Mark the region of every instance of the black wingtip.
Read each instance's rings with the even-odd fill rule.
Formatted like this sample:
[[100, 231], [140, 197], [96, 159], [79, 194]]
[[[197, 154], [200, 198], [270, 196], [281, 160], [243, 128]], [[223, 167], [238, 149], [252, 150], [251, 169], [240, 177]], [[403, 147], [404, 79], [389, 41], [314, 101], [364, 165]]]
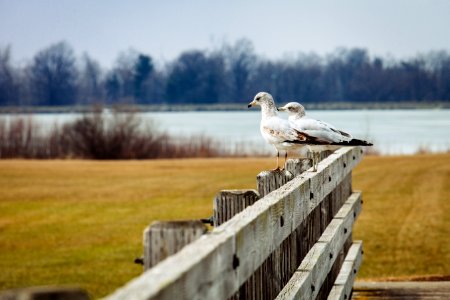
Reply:
[[357, 139], [353, 139], [349, 141], [338, 142], [334, 143], [329, 143], [311, 140], [306, 140], [302, 141], [298, 140], [285, 140], [284, 143], [298, 144], [309, 145], [328, 145], [349, 146], [373, 146], [373, 144], [369, 142], [362, 140]]
[[347, 141], [336, 143], [332, 143], [332, 145], [350, 146], [373, 146], [373, 143], [368, 142], [363, 140], [355, 139], [351, 139], [353, 140]]

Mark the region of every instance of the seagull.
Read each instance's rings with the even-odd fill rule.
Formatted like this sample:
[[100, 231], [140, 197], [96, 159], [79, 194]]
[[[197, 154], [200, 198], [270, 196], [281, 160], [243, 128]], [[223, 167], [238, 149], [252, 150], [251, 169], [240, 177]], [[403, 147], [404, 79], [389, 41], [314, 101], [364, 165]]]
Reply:
[[337, 129], [332, 125], [322, 121], [311, 118], [306, 115], [304, 107], [300, 103], [294, 102], [290, 102], [284, 106], [276, 108], [280, 111], [286, 111], [288, 114], [288, 121], [290, 126], [295, 130], [302, 133], [306, 138], [306, 142], [301, 143], [308, 145], [313, 157], [313, 163], [314, 171], [317, 171], [318, 158], [318, 153], [322, 151], [329, 150], [333, 151], [343, 146], [372, 146], [373, 144], [366, 141], [353, 138], [352, 135]]
[[306, 141], [306, 137], [291, 127], [288, 121], [279, 117], [277, 111], [273, 98], [268, 92], [260, 92], [254, 97], [253, 101], [248, 104], [248, 108], [258, 105], [261, 106], [261, 110], [262, 116], [260, 124], [260, 128], [261, 134], [265, 141], [275, 147], [277, 151], [277, 166], [274, 170], [280, 170], [279, 163], [279, 154], [283, 149], [285, 152], [285, 163], [286, 165], [287, 153], [288, 150], [296, 150], [305, 146], [306, 145], [302, 145], [302, 141]]

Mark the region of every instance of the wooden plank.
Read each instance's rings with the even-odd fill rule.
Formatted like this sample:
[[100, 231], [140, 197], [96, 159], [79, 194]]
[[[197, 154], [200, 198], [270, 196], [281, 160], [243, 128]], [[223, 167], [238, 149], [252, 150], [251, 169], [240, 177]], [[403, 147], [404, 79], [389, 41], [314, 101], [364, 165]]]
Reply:
[[[348, 152], [349, 149], [340, 149], [350, 155], [332, 157], [340, 152], [338, 152], [329, 156], [324, 162], [328, 161], [328, 165], [319, 164], [319, 169], [317, 173], [313, 172], [306, 172], [302, 175], [295, 178], [259, 201], [252, 208], [258, 209], [260, 205], [271, 207], [260, 211], [258, 217], [253, 219], [250, 223], [242, 225], [243, 231], [239, 232], [237, 236], [237, 255], [246, 257], [243, 261], [245, 265], [240, 270], [239, 275], [247, 279], [252, 273], [252, 269], [254, 265], [258, 265], [265, 260], [267, 253], [272, 253], [281, 242], [292, 232], [293, 228], [297, 228], [310, 212], [314, 210], [324, 198], [324, 196], [332, 191], [346, 175], [353, 163], [348, 161], [353, 155], [356, 159], [358, 154]], [[283, 217], [284, 223], [284, 227], [278, 226], [280, 217]], [[254, 252], [255, 245], [259, 245], [258, 251]], [[246, 221], [244, 219], [235, 219], [236, 222]], [[254, 230], [254, 227], [260, 228], [259, 232]], [[271, 242], [264, 242], [269, 239]], [[245, 267], [249, 264], [250, 268]]]
[[[239, 299], [239, 297], [245, 297], [245, 299], [257, 299], [261, 295], [270, 295], [273, 291], [272, 287], [281, 284], [280, 278], [283, 277], [282, 258], [286, 246], [282, 245], [274, 251], [264, 263], [262, 267], [258, 268], [230, 299]], [[253, 190], [225, 190], [218, 193], [214, 200], [214, 226], [219, 226], [230, 219], [245, 208], [253, 204], [260, 198], [257, 191]], [[262, 193], [267, 194], [283, 185], [292, 179], [293, 175], [289, 172], [285, 170], [276, 170], [274, 171], [264, 171], [257, 175], [257, 187]], [[290, 164], [293, 168], [296, 162], [301, 165], [301, 161], [298, 160]], [[264, 269], [270, 269], [271, 278], [268, 278], [268, 272]], [[258, 295], [252, 292], [257, 289]], [[283, 222], [282, 216], [279, 222]], [[256, 296], [252, 297], [253, 293]]]
[[333, 287], [327, 299], [330, 300], [345, 300], [350, 299], [351, 294], [354, 281], [358, 270], [361, 264], [362, 258], [362, 241], [355, 241], [352, 245], [347, 255], [340, 271]]
[[361, 160], [363, 154], [359, 146], [339, 149], [321, 162], [317, 172], [308, 171], [290, 181], [280, 188], [271, 192], [251, 206], [228, 221], [184, 248], [176, 254], [171, 256], [112, 294], [108, 299], [128, 299], [132, 297], [136, 299], [212, 299], [227, 298], [234, 294], [238, 289], [266, 259], [302, 222], [311, 211], [350, 173], [352, 168]]
[[[360, 210], [359, 206], [361, 205], [360, 197], [361, 193], [354, 193], [348, 199], [338, 213], [340, 217], [332, 220], [320, 238], [318, 242], [314, 245], [300, 265], [297, 270], [288, 283], [279, 294], [276, 299], [314, 299], [319, 291], [322, 284], [333, 265], [337, 256], [351, 232], [352, 226], [355, 220], [355, 214]], [[305, 297], [311, 294], [311, 297]]]
[[148, 227], [144, 231], [144, 271], [152, 267], [167, 257], [176, 253], [182, 249], [183, 247], [197, 239], [207, 231], [206, 227], [200, 220], [194, 220], [190, 221], [160, 221], [154, 222]]
[[[351, 178], [347, 176], [332, 193], [324, 199], [325, 205], [315, 208], [295, 231], [290, 234], [282, 243], [263, 263], [261, 267], [257, 269], [247, 281], [231, 299], [274, 299], [287, 283], [307, 253], [318, 240], [328, 224], [331, 221], [330, 216], [334, 215], [337, 211], [331, 212], [331, 208], [340, 208], [344, 201], [339, 199], [348, 199], [350, 192], [349, 186], [351, 183]], [[333, 277], [327, 293], [327, 295], [335, 280]], [[318, 221], [327, 223], [323, 226], [317, 226]], [[327, 207], [329, 211], [324, 213], [323, 208]], [[336, 270], [336, 277], [340, 268], [340, 264]], [[346, 188], [339, 188], [342, 186]]]
[[174, 255], [170, 256], [138, 277], [134, 279], [106, 299], [211, 299], [210, 295], [219, 295], [221, 299], [231, 296], [229, 291], [235, 291], [239, 288], [235, 269], [240, 265], [239, 259], [235, 256], [235, 250], [234, 233], [225, 230], [218, 232], [214, 230], [202, 236], [194, 242], [186, 246], [180, 251]]
[[[239, 289], [229, 300], [244, 298], [249, 300], [254, 299], [261, 299], [262, 296], [269, 299], [273, 299], [287, 282], [298, 265], [296, 262], [296, 246], [294, 237], [289, 237], [275, 250]], [[287, 170], [265, 171], [257, 175], [257, 186], [261, 193], [267, 194], [283, 185], [294, 177], [292, 172], [288, 171], [290, 167], [295, 172], [303, 172], [310, 168], [311, 164], [309, 159], [290, 159], [287, 163]], [[231, 215], [232, 216], [241, 211], [239, 203], [242, 202], [240, 198], [244, 191], [222, 191], [216, 197], [214, 203], [215, 204], [215, 226], [219, 225], [224, 222], [220, 216], [220, 210], [224, 210], [229, 211], [237, 205], [239, 209], [234, 209]], [[252, 192], [249, 196], [253, 200], [251, 205], [258, 199], [257, 193]], [[228, 203], [237, 203], [231, 209]], [[280, 222], [283, 222], [283, 217], [280, 217]], [[223, 212], [222, 215], [230, 215]], [[219, 209], [219, 214], [216, 213]]]
[[[285, 257], [291, 246], [287, 238], [284, 242], [271, 253], [257, 270], [253, 272], [243, 285], [239, 289], [234, 296], [228, 299], [233, 300], [241, 297], [249, 300], [266, 299], [273, 299], [281, 289], [283, 284], [283, 278], [286, 273], [290, 273], [285, 269], [289, 267]], [[275, 190], [294, 178], [293, 174], [286, 170], [274, 170], [270, 171], [263, 171], [257, 175], [257, 188], [262, 197]], [[298, 169], [302, 168], [302, 161], [297, 160], [291, 163], [291, 167]], [[284, 215], [280, 216], [280, 226], [284, 226]], [[294, 167], [297, 162], [301, 167]], [[254, 289], [258, 293], [253, 293]]]
[[[334, 216], [351, 194], [351, 173], [345, 177], [345, 178], [320, 204], [308, 218], [309, 218], [320, 209], [320, 218], [317, 217], [311, 220], [309, 224], [307, 234], [312, 236], [305, 240], [305, 236], [301, 236], [300, 239], [302, 246], [302, 254], [297, 262], [294, 266], [299, 266], [301, 262], [305, 257], [307, 253], [312, 247], [314, 243], [318, 241], [320, 237]], [[344, 259], [345, 254], [350, 246], [347, 241], [352, 239], [350, 235], [336, 258], [330, 271], [327, 275], [317, 294], [317, 299], [326, 299], [336, 278]], [[308, 247], [304, 247], [305, 244], [311, 245]], [[289, 280], [293, 273], [291, 273], [288, 279]], [[288, 281], [285, 282], [286, 285]]]
[[[256, 190], [221, 190], [216, 196], [213, 202], [213, 209], [214, 213], [213, 218], [213, 224], [215, 227], [219, 226], [224, 223], [249, 206], [255, 203], [260, 198]], [[240, 289], [237, 293], [228, 299], [230, 300], [236, 300], [240, 298], [241, 293], [248, 294], [255, 289], [254, 282], [247, 282], [242, 285]], [[248, 297], [245, 299], [256, 299]]]
[[333, 265], [322, 284], [318, 293], [316, 299], [321, 300], [326, 300], [331, 290], [343, 264], [345, 259], [345, 257], [349, 250], [352, 244], [352, 235], [351, 233], [345, 242], [343, 246], [337, 255], [336, 259]]
[[[342, 219], [346, 217], [345, 213], [352, 207], [355, 207], [356, 209], [354, 212], [354, 218], [355, 218], [360, 214], [362, 206], [362, 195], [361, 191], [357, 191], [355, 190], [345, 203], [344, 203], [342, 207], [347, 209], [342, 209], [337, 212], [333, 218]], [[355, 202], [359, 202], [359, 204], [355, 206]]]

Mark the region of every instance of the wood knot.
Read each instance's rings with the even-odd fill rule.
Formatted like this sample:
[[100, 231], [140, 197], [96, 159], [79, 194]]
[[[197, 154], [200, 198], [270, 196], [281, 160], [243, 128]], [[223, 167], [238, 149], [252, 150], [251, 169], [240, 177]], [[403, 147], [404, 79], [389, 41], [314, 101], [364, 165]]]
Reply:
[[232, 263], [234, 271], [239, 265], [239, 259], [235, 253], [233, 256], [233, 261]]

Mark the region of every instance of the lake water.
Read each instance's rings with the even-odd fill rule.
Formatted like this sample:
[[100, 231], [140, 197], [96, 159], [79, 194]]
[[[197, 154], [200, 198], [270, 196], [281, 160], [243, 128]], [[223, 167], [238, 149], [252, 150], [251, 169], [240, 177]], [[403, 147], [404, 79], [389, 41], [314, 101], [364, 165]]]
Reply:
[[[421, 109], [417, 110], [317, 110], [309, 111], [309, 116], [331, 123], [341, 130], [351, 133], [355, 137], [373, 142], [376, 150], [384, 154], [412, 154], [421, 148], [436, 152], [447, 151], [450, 147], [450, 109]], [[271, 147], [265, 144], [259, 132], [260, 112], [258, 108], [248, 110], [227, 112], [148, 112], [138, 114], [145, 120], [153, 120], [157, 125], [158, 129], [177, 136], [188, 137], [195, 135], [202, 135], [213, 138], [214, 140], [231, 149], [237, 145], [241, 147], [248, 145], [250, 149], [256, 148], [263, 152], [274, 151]], [[81, 114], [71, 113], [65, 114], [36, 114], [32, 116], [33, 120], [44, 128], [50, 128], [56, 123], [61, 124], [78, 118]], [[12, 116], [23, 116], [25, 115], [0, 115], [0, 119], [8, 119]]]

